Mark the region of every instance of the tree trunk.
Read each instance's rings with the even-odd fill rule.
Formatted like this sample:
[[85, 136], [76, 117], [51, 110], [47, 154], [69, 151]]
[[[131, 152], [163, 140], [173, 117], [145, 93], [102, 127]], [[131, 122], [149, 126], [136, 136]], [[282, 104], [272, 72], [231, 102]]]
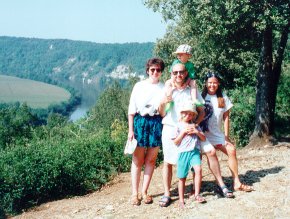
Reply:
[[270, 101], [272, 101], [274, 102], [270, 104], [273, 105], [274, 112], [272, 116], [273, 116], [270, 123], [273, 124], [270, 128], [270, 133], [274, 133], [275, 127], [274, 117], [275, 113], [276, 101], [276, 97], [278, 88], [279, 80], [281, 75], [282, 63], [284, 57], [284, 53], [287, 43], [289, 30], [290, 24], [290, 19], [287, 24], [282, 31], [280, 41], [278, 46], [277, 53], [275, 57], [275, 61], [273, 67], [272, 76], [270, 86], [272, 87], [271, 90], [274, 91], [270, 93]]
[[250, 140], [250, 144], [255, 142], [255, 145], [261, 145], [257, 143], [259, 142], [262, 144], [268, 142], [271, 137], [272, 133], [271, 127], [273, 122], [271, 118], [273, 117], [274, 109], [273, 101], [270, 101], [271, 94], [273, 86], [270, 85], [273, 72], [272, 71], [272, 64], [273, 60], [272, 55], [272, 29], [269, 25], [265, 30], [263, 34], [262, 45], [260, 56], [259, 67], [257, 75], [256, 106], [256, 110], [255, 129], [252, 135]]
[[288, 38], [290, 24], [290, 20], [282, 31], [278, 49], [277, 50], [277, 54], [275, 58], [275, 62], [273, 65], [272, 52], [272, 30], [269, 26], [264, 32], [259, 64], [259, 69], [257, 75], [257, 82], [256, 105], [256, 111], [255, 128], [254, 132], [251, 137], [249, 146], [260, 146], [266, 144], [273, 143], [273, 136], [275, 128], [274, 118], [275, 114], [276, 98], [278, 87], [279, 80], [281, 75], [281, 69], [284, 53], [286, 46]]

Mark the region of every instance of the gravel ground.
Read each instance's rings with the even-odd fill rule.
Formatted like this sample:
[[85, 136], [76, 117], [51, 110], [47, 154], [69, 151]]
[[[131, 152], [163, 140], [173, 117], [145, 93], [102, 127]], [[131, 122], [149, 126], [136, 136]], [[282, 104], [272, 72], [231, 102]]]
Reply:
[[[139, 206], [131, 206], [129, 201], [131, 188], [130, 181], [130, 173], [121, 174], [117, 177], [108, 185], [101, 190], [85, 196], [49, 202], [21, 214], [12, 218], [19, 219], [28, 219], [53, 218], [57, 219], [84, 218], [189, 218], [290, 218], [290, 143], [280, 143], [275, 146], [265, 146], [258, 148], [245, 148], [238, 150], [239, 172], [242, 181], [255, 187], [255, 191], [250, 193], [240, 192], [235, 192], [235, 198], [231, 199], [221, 198], [216, 194], [214, 178], [207, 168], [206, 159], [203, 159], [203, 175], [202, 194], [208, 202], [204, 204], [199, 204], [187, 197], [191, 187], [192, 179], [188, 178], [186, 183], [187, 187], [186, 203], [186, 207], [183, 211], [178, 208], [178, 200], [177, 187], [178, 179], [174, 178], [172, 187], [173, 201], [169, 207], [165, 208], [159, 207], [158, 202], [163, 194], [162, 175], [162, 166], [156, 168], [150, 187], [150, 194], [153, 195], [154, 200], [153, 204], [147, 205], [143, 203]], [[218, 154], [223, 174], [226, 184], [230, 186], [232, 182], [229, 171], [227, 167], [227, 157], [220, 153]]]

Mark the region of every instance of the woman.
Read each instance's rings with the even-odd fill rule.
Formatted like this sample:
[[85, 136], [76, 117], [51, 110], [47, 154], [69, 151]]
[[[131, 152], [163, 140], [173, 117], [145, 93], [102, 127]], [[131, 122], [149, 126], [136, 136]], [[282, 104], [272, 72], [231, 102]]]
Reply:
[[[148, 75], [147, 79], [136, 83], [132, 91], [129, 105], [128, 116], [129, 129], [128, 136], [128, 140], [132, 140], [134, 137], [137, 141], [137, 146], [133, 154], [131, 167], [132, 189], [131, 205], [140, 205], [142, 198], [145, 204], [149, 204], [153, 202], [152, 196], [148, 195], [148, 190], [155, 166], [155, 164], [161, 142], [162, 124], [162, 118], [159, 114], [159, 105], [162, 97], [164, 84], [160, 82], [160, 78], [165, 65], [162, 59], [156, 58], [152, 58], [147, 61], [146, 66], [146, 72]], [[142, 186], [141, 197], [139, 196], [138, 191], [142, 167], [144, 164], [144, 174]]]
[[[208, 72], [206, 75], [205, 85], [202, 92], [202, 96], [205, 101], [206, 112], [207, 114], [204, 121], [201, 125], [205, 133], [206, 137], [215, 147], [217, 149], [221, 151], [228, 156], [228, 162], [230, 170], [232, 174], [233, 180], [233, 189], [236, 191], [241, 191], [250, 192], [254, 190], [252, 186], [246, 185], [241, 182], [238, 175], [238, 164], [235, 145], [231, 141], [229, 137], [230, 131], [230, 110], [233, 105], [227, 96], [222, 92], [220, 84], [221, 78], [218, 73]], [[225, 128], [222, 131], [222, 122]]]

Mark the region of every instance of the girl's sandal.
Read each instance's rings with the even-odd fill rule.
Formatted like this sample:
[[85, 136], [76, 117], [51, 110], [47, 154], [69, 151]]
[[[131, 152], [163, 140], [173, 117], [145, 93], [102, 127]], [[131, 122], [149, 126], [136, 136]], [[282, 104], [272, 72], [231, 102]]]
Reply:
[[132, 195], [131, 200], [131, 204], [134, 206], [139, 206], [141, 203], [141, 201], [138, 197], [138, 195]]
[[184, 208], [185, 210], [185, 203], [183, 202], [179, 202], [179, 209], [183, 210]]
[[204, 197], [199, 194], [194, 197], [194, 198], [197, 203], [206, 203], [206, 201]]
[[146, 194], [145, 196], [145, 193], [142, 197], [143, 200], [145, 204], [149, 204], [153, 203], [153, 201], [152, 196]]

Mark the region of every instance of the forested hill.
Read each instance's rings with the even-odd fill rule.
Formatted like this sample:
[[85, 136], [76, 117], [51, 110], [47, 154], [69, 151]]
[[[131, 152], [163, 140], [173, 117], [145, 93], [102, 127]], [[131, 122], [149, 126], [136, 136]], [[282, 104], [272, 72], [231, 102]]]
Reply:
[[99, 75], [106, 75], [112, 73], [115, 69], [120, 69], [124, 72], [128, 71], [140, 74], [144, 74], [144, 65], [147, 59], [152, 56], [154, 44], [149, 42], [145, 43], [106, 44], [89, 42], [57, 39], [53, 40], [29, 38], [24, 38], [8, 37], [2, 36], [0, 39], [0, 74], [15, 76], [56, 84], [60, 82], [65, 84], [69, 81], [79, 80], [92, 82]]

